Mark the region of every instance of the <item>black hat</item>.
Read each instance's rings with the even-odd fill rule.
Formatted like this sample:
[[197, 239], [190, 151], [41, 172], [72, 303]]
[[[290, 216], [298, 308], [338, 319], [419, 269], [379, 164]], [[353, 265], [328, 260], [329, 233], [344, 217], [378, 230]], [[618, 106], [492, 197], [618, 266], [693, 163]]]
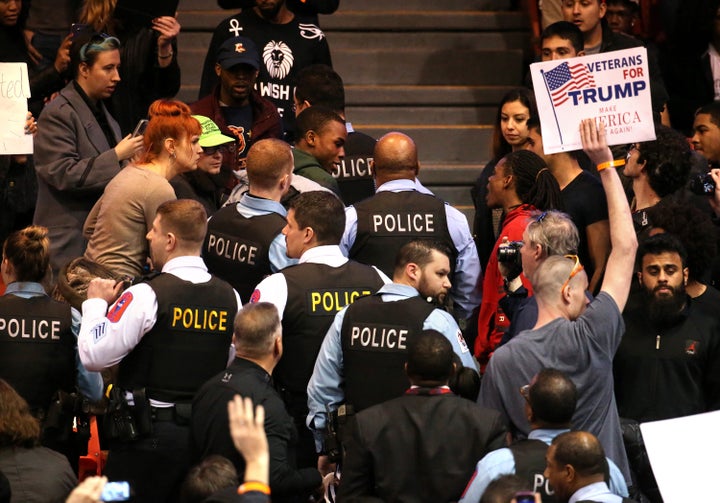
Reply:
[[217, 54], [217, 63], [224, 69], [229, 69], [240, 64], [246, 64], [252, 66], [255, 70], [259, 69], [260, 63], [260, 57], [256, 46], [254, 42], [248, 38], [244, 37], [233, 37], [226, 40], [219, 48]]

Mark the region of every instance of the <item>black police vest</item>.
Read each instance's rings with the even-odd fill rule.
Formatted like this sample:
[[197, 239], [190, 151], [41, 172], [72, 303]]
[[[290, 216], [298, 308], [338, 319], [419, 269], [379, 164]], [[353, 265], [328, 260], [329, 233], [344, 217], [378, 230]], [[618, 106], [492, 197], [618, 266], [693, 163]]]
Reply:
[[52, 299], [44, 295], [25, 299], [11, 294], [0, 297], [0, 377], [8, 381], [27, 402], [33, 412], [45, 411], [50, 403], [53, 393], [59, 389], [70, 392], [74, 390], [75, 382], [75, 339], [71, 329], [71, 309], [69, 305]]
[[157, 296], [157, 321], [151, 330], [143, 336], [142, 341], [121, 361], [118, 381], [119, 385], [126, 390], [145, 388], [147, 397], [166, 402], [177, 403], [190, 402], [203, 383], [226, 367], [232, 338], [234, 318], [238, 307], [235, 295], [229, 284], [215, 277], [205, 283], [194, 284], [170, 274], [161, 274], [146, 280]]
[[392, 278], [396, 255], [402, 246], [412, 240], [420, 238], [430, 238], [445, 242], [454, 253], [450, 260], [452, 266], [455, 262], [456, 249], [448, 230], [444, 202], [439, 198], [414, 191], [391, 192], [383, 191], [371, 198], [354, 205], [357, 212], [357, 233], [355, 241], [349, 253], [349, 257], [360, 262], [376, 266]]
[[354, 406], [356, 412], [371, 406], [402, 395], [409, 388], [409, 382], [403, 368], [407, 358], [407, 346], [411, 339], [421, 332], [425, 320], [436, 307], [418, 296], [394, 302], [383, 302], [379, 294], [357, 300], [345, 312], [341, 334], [345, 383], [345, 402]]
[[339, 166], [333, 166], [332, 176], [337, 180], [343, 202], [347, 205], [355, 204], [375, 194], [375, 188], [371, 165], [376, 140], [363, 133], [354, 131], [349, 134], [344, 148], [345, 155]]
[[[284, 269], [282, 273], [285, 277], [288, 288], [288, 299], [283, 315], [283, 347], [285, 356], [281, 359], [273, 373], [273, 378], [280, 389], [306, 396], [306, 389], [314, 368], [314, 364], [325, 336], [338, 311], [359, 298], [374, 293], [384, 284], [376, 270], [370, 266], [351, 261], [339, 267], [332, 267], [324, 264], [306, 263]], [[305, 409], [308, 402], [304, 399]]]
[[545, 456], [549, 446], [544, 441], [533, 439], [527, 439], [516, 442], [509, 447], [515, 461], [515, 474], [530, 484], [534, 492], [541, 492], [543, 503], [547, 502], [554, 503], [558, 500], [554, 497], [554, 492], [549, 487], [549, 482], [545, 479], [544, 474], [546, 464], [546, 460]]
[[275, 213], [249, 218], [240, 215], [234, 204], [221, 209], [215, 213], [208, 223], [208, 230], [203, 249], [203, 258], [210, 272], [230, 283], [239, 293], [243, 302], [247, 302], [255, 287], [265, 276], [271, 274], [269, 254], [270, 245], [286, 224], [286, 220], [280, 215]]

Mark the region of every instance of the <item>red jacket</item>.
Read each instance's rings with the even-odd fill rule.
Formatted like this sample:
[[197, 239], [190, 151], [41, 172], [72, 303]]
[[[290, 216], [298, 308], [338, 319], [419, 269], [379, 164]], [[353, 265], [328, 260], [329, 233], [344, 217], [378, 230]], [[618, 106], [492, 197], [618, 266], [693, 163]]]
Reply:
[[[499, 270], [497, 256], [499, 246], [502, 242], [503, 237], [507, 236], [510, 241], [522, 240], [522, 236], [532, 213], [536, 209], [531, 205], [523, 205], [512, 210], [505, 216], [499, 237], [493, 249], [484, 274], [482, 295], [482, 302], [478, 319], [478, 335], [475, 342], [474, 352], [483, 370], [495, 348], [502, 338], [503, 334], [510, 325], [510, 321], [499, 306], [499, 300], [505, 295], [503, 278]], [[521, 274], [522, 283], [528, 291], [528, 295], [532, 295], [532, 288], [529, 281]]]
[[[282, 121], [274, 104], [268, 100], [260, 96], [258, 92], [253, 90], [250, 96], [250, 102], [253, 114], [253, 120], [250, 137], [252, 138], [252, 142], [268, 138], [275, 138], [282, 139]], [[213, 120], [223, 133], [231, 137], [236, 137], [228, 128], [221, 110], [219, 102], [219, 85], [217, 85], [213, 93], [194, 103], [190, 107], [193, 114], [205, 116]]]

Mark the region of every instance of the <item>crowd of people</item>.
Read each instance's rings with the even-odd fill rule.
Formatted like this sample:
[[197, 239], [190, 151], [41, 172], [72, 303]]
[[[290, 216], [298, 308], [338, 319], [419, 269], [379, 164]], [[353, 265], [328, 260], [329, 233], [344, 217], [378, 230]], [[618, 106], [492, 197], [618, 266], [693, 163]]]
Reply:
[[[106, 502], [118, 488], [136, 502], [483, 501], [663, 502], [637, 424], [720, 410], [720, 264], [717, 259], [720, 213], [720, 86], [720, 7], [718, 0], [691, 35], [686, 14], [665, 30], [688, 38], [664, 44], [632, 37], [640, 11], [633, 0], [556, 0], [558, 21], [546, 22], [537, 49], [542, 62], [647, 45], [656, 139], [610, 148], [604, 124], [590, 117], [577, 121], [583, 150], [545, 154], [535, 95], [529, 87], [510, 88], [498, 105], [491, 156], [472, 189], [475, 213], [472, 231], [464, 215], [420, 183], [418, 145], [403, 132], [389, 132], [377, 140], [354, 129], [346, 116], [343, 80], [332, 68], [328, 43], [316, 15], [337, 10], [338, 0], [220, 0], [220, 7], [243, 10], [217, 25], [204, 62], [198, 102], [186, 104], [174, 99], [181, 83], [177, 39], [181, 27], [171, 12], [140, 15], [114, 0], [56, 2], [0, 0], [0, 61], [27, 63], [32, 94], [24, 132], [34, 136], [34, 155], [0, 155], [2, 272], [0, 304], [0, 502]], [[91, 433], [107, 453], [94, 460], [97, 475], [77, 483]], [[693, 56], [674, 63], [673, 52], [693, 43]], [[677, 76], [702, 74], [702, 82]]]

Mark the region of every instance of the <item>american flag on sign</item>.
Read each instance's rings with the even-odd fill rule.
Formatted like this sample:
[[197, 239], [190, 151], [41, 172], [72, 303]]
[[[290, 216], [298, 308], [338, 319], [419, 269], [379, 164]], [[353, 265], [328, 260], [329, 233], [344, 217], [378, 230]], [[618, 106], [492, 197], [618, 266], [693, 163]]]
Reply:
[[570, 66], [566, 61], [553, 69], [543, 74], [546, 83], [551, 94], [551, 98], [554, 106], [557, 107], [566, 102], [570, 98], [566, 92], [584, 87], [595, 86], [595, 82], [592, 75], [584, 64], [580, 63]]

